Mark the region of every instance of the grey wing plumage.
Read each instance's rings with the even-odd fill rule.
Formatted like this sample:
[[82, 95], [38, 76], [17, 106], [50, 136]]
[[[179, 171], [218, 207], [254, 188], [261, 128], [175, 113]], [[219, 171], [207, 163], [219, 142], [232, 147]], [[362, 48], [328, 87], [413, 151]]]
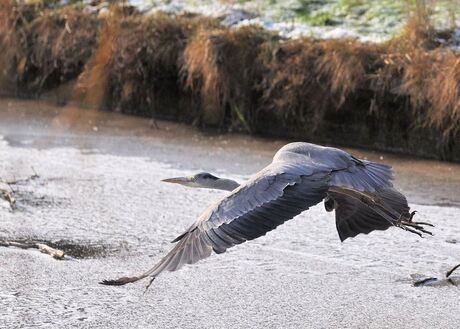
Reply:
[[319, 173], [307, 175], [299, 175], [298, 172], [278, 174], [266, 169], [206, 211], [195, 224], [175, 240], [177, 244], [157, 265], [139, 277], [127, 278], [102, 282], [111, 285], [118, 285], [136, 281], [148, 276], [155, 277], [165, 270], [174, 271], [186, 264], [192, 264], [215, 253], [222, 253], [233, 246], [264, 235], [283, 223], [324, 199], [328, 187], [329, 173]]
[[[173, 249], [151, 269], [140, 276], [102, 282], [114, 286], [136, 281], [149, 276], [154, 278], [165, 270], [174, 271], [186, 264], [192, 264], [215, 253], [223, 253], [230, 247], [264, 235], [278, 226], [329, 196], [334, 199], [337, 205], [336, 209], [337, 229], [342, 240], [360, 233], [368, 233], [373, 230], [385, 229], [394, 224], [399, 213], [407, 213], [409, 208], [404, 196], [392, 189], [393, 172], [389, 166], [358, 159], [341, 150], [305, 143], [291, 143], [280, 149], [274, 157], [273, 163], [254, 176], [244, 184], [207, 209], [199, 219], [188, 230], [173, 241], [177, 243]], [[384, 210], [378, 207], [386, 205]], [[381, 199], [380, 203], [374, 200]]]
[[[157, 266], [150, 271], [148, 275], [155, 276], [165, 270], [174, 271], [186, 264], [192, 264], [211, 255], [212, 251], [216, 253], [222, 253], [231, 247], [264, 235], [286, 221], [293, 218], [301, 212], [318, 203], [325, 197], [327, 187], [324, 175], [319, 177], [302, 177], [294, 184], [286, 186], [280, 196], [267, 202], [260, 200], [257, 206], [247, 212], [237, 215], [231, 220], [227, 220], [219, 225], [199, 225], [182, 236], [175, 248], [163, 258]], [[227, 214], [222, 211], [221, 216]], [[218, 218], [219, 223], [222, 218]]]
[[[367, 234], [375, 230], [385, 230], [394, 225], [392, 222], [358, 199], [342, 194], [330, 192], [330, 197], [335, 201], [336, 223], [336, 227], [341, 241], [359, 234]], [[386, 208], [394, 211], [402, 217], [409, 217], [409, 207], [406, 198], [399, 192], [392, 188], [388, 188], [374, 193], [369, 193], [369, 197], [378, 199], [382, 206]]]
[[[202, 248], [188, 248], [195, 254], [183, 258], [179, 261], [168, 263], [164, 260], [168, 270], [174, 271], [184, 263], [195, 262], [210, 255], [211, 250], [217, 253], [223, 253], [229, 248], [237, 244], [260, 237], [323, 199], [328, 192], [329, 186], [334, 185], [364, 191], [371, 193], [384, 188], [390, 189], [393, 174], [390, 166], [361, 160], [350, 156], [349, 161], [345, 163], [345, 168], [325, 170], [322, 166], [319, 173], [312, 174], [315, 170], [311, 166], [293, 165], [284, 165], [276, 169], [284, 174], [272, 175], [261, 175], [256, 179], [232, 193], [232, 197], [222, 200], [210, 216], [203, 219], [193, 226], [185, 233], [178, 237], [175, 241], [189, 240], [180, 251], [175, 250], [169, 255], [177, 259], [186, 253], [186, 246], [194, 243]], [[344, 223], [355, 224], [351, 221], [361, 219], [361, 230], [357, 229], [353, 232], [354, 236], [360, 233], [368, 233], [373, 230], [387, 228], [393, 224], [386, 220], [378, 225], [371, 226], [367, 221], [372, 222], [372, 216], [376, 215], [368, 208], [352, 199], [337, 194], [336, 198], [340, 200], [342, 206], [337, 215], [341, 218], [347, 218]], [[392, 205], [392, 199], [389, 195], [386, 200]], [[189, 234], [198, 230], [202, 234]], [[197, 256], [204, 250], [203, 257]], [[387, 194], [383, 193], [381, 197], [385, 198]], [[348, 216], [352, 211], [355, 216]], [[309, 174], [303, 177], [302, 172]]]
[[298, 142], [288, 144], [279, 150], [275, 156], [275, 160], [286, 161], [292, 163], [299, 163], [310, 164], [317, 170], [326, 170], [331, 172], [330, 185], [353, 189], [360, 191], [374, 192], [386, 188], [392, 187], [393, 172], [390, 166], [382, 164], [359, 159], [342, 150], [336, 148], [319, 146], [319, 145]]
[[334, 172], [331, 179], [331, 185], [354, 189], [358, 191], [374, 192], [383, 189], [392, 187], [393, 173], [392, 168], [388, 165], [372, 162], [357, 159], [352, 156], [352, 160], [348, 168]]

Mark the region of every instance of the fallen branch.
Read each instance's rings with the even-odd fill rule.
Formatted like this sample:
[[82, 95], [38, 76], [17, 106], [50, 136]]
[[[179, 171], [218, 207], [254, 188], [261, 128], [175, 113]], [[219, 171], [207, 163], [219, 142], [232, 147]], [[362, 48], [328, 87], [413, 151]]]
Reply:
[[14, 247], [22, 249], [37, 249], [43, 253], [47, 254], [58, 260], [63, 260], [65, 257], [65, 252], [61, 250], [53, 248], [45, 244], [32, 241], [28, 241], [6, 240], [0, 240], [0, 246], [5, 247]]

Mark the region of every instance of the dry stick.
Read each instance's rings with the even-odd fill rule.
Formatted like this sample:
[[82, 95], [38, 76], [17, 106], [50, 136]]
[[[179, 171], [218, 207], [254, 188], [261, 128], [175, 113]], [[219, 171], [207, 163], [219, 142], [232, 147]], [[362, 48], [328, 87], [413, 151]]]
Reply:
[[42, 253], [46, 253], [53, 257], [54, 258], [60, 260], [64, 259], [65, 254], [64, 251], [50, 247], [44, 244], [36, 243], [38, 244], [36, 244], [38, 248]]
[[64, 259], [65, 255], [64, 251], [57, 249], [51, 247], [45, 244], [32, 241], [16, 241], [0, 240], [0, 246], [5, 247], [15, 247], [23, 249], [37, 249], [43, 253], [45, 253], [51, 256], [55, 259], [61, 260]]

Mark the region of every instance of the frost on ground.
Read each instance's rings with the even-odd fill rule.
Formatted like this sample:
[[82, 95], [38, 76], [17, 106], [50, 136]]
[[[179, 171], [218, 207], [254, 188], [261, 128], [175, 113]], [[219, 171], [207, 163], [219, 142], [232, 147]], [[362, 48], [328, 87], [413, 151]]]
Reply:
[[[285, 1], [263, 0], [223, 0], [219, 1], [201, 0], [129, 0], [129, 2], [143, 12], [150, 13], [161, 11], [172, 13], [191, 12], [221, 18], [224, 25], [237, 27], [254, 24], [259, 25], [269, 30], [276, 31], [282, 36], [287, 38], [312, 37], [323, 39], [328, 38], [356, 38], [362, 41], [370, 41], [379, 42], [387, 40], [399, 32], [408, 18], [408, 1], [372, 0], [289, 0]], [[432, 20], [436, 28], [443, 29], [450, 27], [455, 19], [455, 13], [459, 9], [454, 5], [455, 1], [437, 1], [430, 7]]]
[[[144, 295], [144, 284], [134, 284], [123, 287], [105, 287], [96, 282], [111, 276], [133, 275], [149, 268], [171, 247], [169, 241], [189, 226], [209, 204], [223, 195], [222, 191], [188, 188], [162, 183], [161, 179], [208, 171], [240, 181], [270, 162], [272, 154], [283, 142], [234, 136], [209, 136], [199, 134], [187, 127], [160, 122], [161, 129], [149, 129], [148, 120], [102, 112], [95, 123], [86, 110], [69, 125], [59, 124], [62, 113], [55, 108], [46, 115], [32, 115], [44, 107], [30, 101], [28, 116], [19, 108], [11, 112], [0, 106], [0, 177], [28, 177], [32, 174], [31, 163], [40, 177], [32, 182], [35, 193], [66, 201], [46, 206], [28, 206], [26, 211], [12, 211], [0, 208], [0, 238], [17, 241], [32, 238], [63, 250], [75, 259], [61, 262], [35, 249], [0, 247], [0, 328], [288, 328], [454, 328], [459, 323], [458, 300], [460, 290], [453, 285], [413, 287], [413, 281], [431, 277], [444, 278], [446, 271], [459, 262], [460, 246], [458, 165], [411, 159], [381, 158], [397, 168], [396, 183], [406, 186], [403, 190], [421, 219], [435, 224], [434, 236], [422, 239], [397, 229], [363, 235], [340, 243], [332, 214], [325, 212], [321, 203], [263, 237], [240, 245], [221, 255], [217, 255], [159, 278]], [[438, 200], [444, 203], [414, 204], [417, 194], [422, 196], [421, 203]], [[357, 157], [376, 156], [375, 153], [358, 154], [355, 149]], [[426, 173], [436, 173], [433, 181]]]

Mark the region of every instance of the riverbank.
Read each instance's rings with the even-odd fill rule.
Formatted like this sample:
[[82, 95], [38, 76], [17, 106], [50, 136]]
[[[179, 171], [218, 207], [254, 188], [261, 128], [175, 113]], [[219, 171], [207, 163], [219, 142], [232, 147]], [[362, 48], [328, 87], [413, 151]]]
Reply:
[[191, 14], [169, 14], [158, 12], [146, 16], [124, 7], [114, 7], [101, 16], [70, 7], [52, 10], [38, 10], [33, 7], [18, 7], [5, 0], [3, 4], [0, 43], [5, 50], [0, 57], [1, 78], [0, 87], [3, 94], [55, 98], [61, 103], [73, 103], [81, 106], [192, 123], [198, 126], [218, 128], [222, 131], [242, 131], [261, 136], [280, 137], [388, 151], [460, 162], [460, 55], [441, 41], [450, 36], [435, 30], [421, 17], [415, 17], [404, 33], [385, 43], [368, 43], [350, 39], [319, 40], [310, 38], [288, 39], [257, 26], [233, 28], [223, 26], [218, 19]]

